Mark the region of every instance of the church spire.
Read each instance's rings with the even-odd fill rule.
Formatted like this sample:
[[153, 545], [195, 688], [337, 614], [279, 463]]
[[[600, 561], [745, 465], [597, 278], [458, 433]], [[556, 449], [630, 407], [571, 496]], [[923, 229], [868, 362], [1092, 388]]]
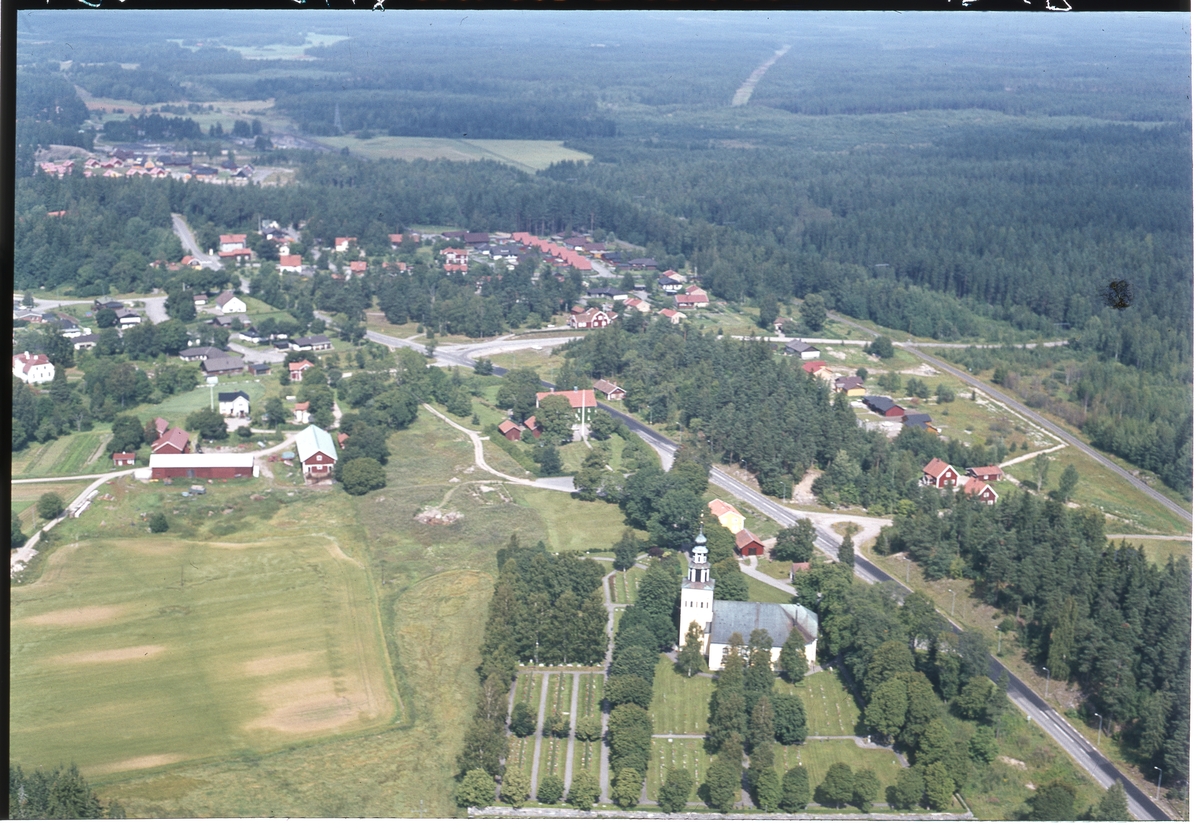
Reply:
[[701, 530], [695, 540], [695, 545], [692, 550], [689, 559], [689, 581], [699, 583], [709, 582], [710, 566], [707, 560], [708, 551], [706, 545], [706, 539], [701, 525]]

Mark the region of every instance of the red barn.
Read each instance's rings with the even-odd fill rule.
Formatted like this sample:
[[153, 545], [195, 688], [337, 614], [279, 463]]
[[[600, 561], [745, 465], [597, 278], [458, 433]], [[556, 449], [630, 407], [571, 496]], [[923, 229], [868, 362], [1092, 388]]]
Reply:
[[924, 475], [920, 482], [924, 485], [931, 485], [937, 488], [954, 487], [958, 485], [959, 475], [951, 465], [935, 457], [923, 469]]
[[520, 440], [521, 428], [507, 418], [498, 425], [498, 429], [504, 437], [511, 441], [515, 441]]
[[249, 454], [223, 453], [205, 453], [201, 454], [173, 455], [156, 454], [150, 457], [150, 477], [154, 479], [175, 478], [228, 479], [255, 477], [257, 473], [253, 456]]
[[749, 555], [760, 556], [764, 554], [764, 546], [761, 540], [754, 534], [748, 530], [742, 529], [735, 537], [735, 545], [737, 553], [741, 556], [745, 556]]
[[539, 437], [542, 433], [541, 427], [537, 422], [535, 415], [532, 415], [524, 421], [524, 426], [533, 432], [534, 437]]

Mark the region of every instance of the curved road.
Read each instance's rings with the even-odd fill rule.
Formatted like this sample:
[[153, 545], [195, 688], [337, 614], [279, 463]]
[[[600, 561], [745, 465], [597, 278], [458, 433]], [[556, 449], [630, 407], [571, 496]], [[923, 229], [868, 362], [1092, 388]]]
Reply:
[[[1086, 443], [1005, 393], [977, 379], [970, 374], [924, 352], [921, 347], [941, 347], [937, 345], [916, 344], [909, 342], [896, 342], [895, 346], [906, 350], [936, 366], [966, 383], [981, 390], [1019, 412], [1042, 428], [1118, 475], [1142, 492], [1190, 523], [1192, 519], [1191, 513], [1171, 499], [1151, 487], [1139, 478], [1112, 461]], [[831, 312], [829, 317], [862, 330], [873, 337], [880, 335], [866, 327]]]

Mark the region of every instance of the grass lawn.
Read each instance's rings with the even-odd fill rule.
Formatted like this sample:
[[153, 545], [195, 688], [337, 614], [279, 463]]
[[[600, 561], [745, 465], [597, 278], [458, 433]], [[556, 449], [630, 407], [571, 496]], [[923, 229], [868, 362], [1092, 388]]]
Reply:
[[780, 589], [764, 583], [749, 576], [745, 576], [749, 594], [749, 601], [753, 602], [774, 603], [778, 604], [785, 603], [790, 603], [795, 596]]
[[562, 355], [551, 354], [551, 348], [544, 346], [531, 346], [530, 348], [517, 351], [510, 351], [487, 355], [487, 359], [491, 360], [495, 366], [510, 370], [525, 368], [531, 368], [535, 370], [540, 378], [551, 383], [565, 360]]
[[704, 750], [702, 737], [695, 738], [653, 738], [651, 742], [651, 753], [646, 782], [647, 795], [651, 801], [657, 802], [658, 793], [667, 773], [673, 768], [685, 768], [693, 775], [694, 787], [688, 800], [697, 804], [702, 804], [695, 789], [703, 782], [712, 759]]
[[146, 419], [161, 416], [169, 420], [173, 426], [183, 428], [187, 415], [197, 410], [210, 408], [210, 394], [214, 407], [217, 394], [223, 392], [244, 391], [250, 396], [251, 414], [253, 418], [261, 413], [260, 408], [266, 395], [266, 377], [238, 376], [221, 377], [211, 392], [209, 386], [201, 386], [189, 391], [174, 395], [157, 404], [144, 403], [123, 413], [133, 415], [144, 423]]
[[[548, 549], [559, 552], [574, 550], [607, 550], [620, 540], [626, 528], [619, 506], [600, 501], [588, 502], [572, 498], [569, 493], [516, 485], [507, 488], [515, 504], [537, 512], [545, 526], [545, 539]], [[645, 533], [634, 531], [640, 538]]]
[[12, 477], [55, 477], [113, 471], [111, 456], [104, 451], [112, 436], [111, 432], [101, 428], [93, 431], [72, 433], [43, 444], [33, 444], [18, 452], [12, 453], [11, 471]]
[[809, 675], [796, 686], [777, 678], [774, 691], [780, 694], [790, 694], [800, 697], [804, 702], [810, 736], [852, 736], [856, 733], [860, 712], [852, 694], [847, 689], [836, 671], [832, 669]]
[[881, 783], [879, 801], [883, 801], [883, 793], [887, 786], [895, 784], [896, 777], [902, 768], [899, 758], [888, 748], [860, 748], [850, 739], [810, 740], [799, 746], [784, 746], [776, 743], [775, 750], [776, 769], [781, 776], [790, 768], [800, 765], [808, 769], [810, 785], [813, 790], [823, 781], [830, 767], [837, 762], [844, 762], [855, 771], [868, 768], [875, 772]]
[[[600, 717], [600, 702], [603, 697], [604, 678], [601, 673], [580, 675], [579, 700], [576, 711], [577, 722], [590, 715]], [[573, 758], [573, 778], [577, 779], [583, 774], [589, 774], [598, 780], [599, 771], [600, 743], [576, 740]]]
[[[523, 672], [518, 674], [512, 703], [525, 702], [532, 710], [536, 721], [537, 712], [541, 702], [543, 690], [544, 674]], [[510, 745], [508, 762], [520, 762], [527, 774], [532, 772], [533, 757], [536, 738], [536, 733], [528, 737], [518, 738], [510, 733]]]
[[676, 672], [672, 661], [665, 656], [661, 656], [657, 665], [653, 686], [654, 696], [649, 709], [655, 734], [704, 735], [706, 731], [710, 699], [713, 689], [712, 678], [700, 676], [687, 677]]
[[69, 505], [91, 482], [84, 480], [39, 484], [24, 484], [14, 481], [11, 486], [10, 494], [12, 510], [17, 512], [23, 531], [27, 536], [31, 536], [47, 522], [37, 516], [36, 503], [45, 492], [54, 492], [61, 497], [65, 505]]
[[[1170, 556], [1190, 559], [1192, 555], [1192, 542], [1188, 541], [1148, 539], [1128, 539], [1127, 544], [1142, 548], [1148, 562], [1156, 563], [1164, 567]], [[1120, 539], [1113, 539], [1113, 543], [1120, 543]]]
[[199, 544], [168, 537], [146, 538], [84, 541], [57, 549], [39, 582], [12, 590], [11, 757], [31, 768], [73, 759], [90, 778], [241, 752], [267, 752], [292, 743], [386, 724], [397, 712], [397, 701], [364, 567], [327, 538], [304, 536], [245, 544]]
[[633, 604], [636, 600], [637, 586], [646, 571], [636, 567], [628, 571], [614, 571], [607, 579], [609, 591], [613, 602], [617, 604]]
[[759, 557], [757, 568], [759, 572], [772, 577], [786, 581], [790, 580], [791, 576], [791, 562], [773, 560], [765, 555]]
[[[1159, 533], [1167, 535], [1186, 535], [1191, 533], [1191, 525], [1183, 519], [1129, 484], [1108, 469], [1093, 461], [1072, 447], [1066, 447], [1050, 454], [1050, 467], [1041, 490], [1044, 494], [1056, 486], [1063, 470], [1072, 463], [1079, 474], [1079, 482], [1072, 496], [1073, 502], [1100, 510], [1108, 517], [1107, 528], [1109, 532], [1130, 533]], [[1033, 465], [1036, 458], [1004, 468], [1006, 472], [1019, 480], [1037, 483]]]

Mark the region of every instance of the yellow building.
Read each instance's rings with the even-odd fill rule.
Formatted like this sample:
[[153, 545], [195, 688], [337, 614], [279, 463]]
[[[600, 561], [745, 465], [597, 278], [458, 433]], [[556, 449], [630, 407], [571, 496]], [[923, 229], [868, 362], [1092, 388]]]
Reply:
[[735, 536], [745, 528], [745, 519], [737, 509], [720, 499], [714, 499], [707, 504], [709, 509], [717, 519], [719, 523], [729, 530]]

